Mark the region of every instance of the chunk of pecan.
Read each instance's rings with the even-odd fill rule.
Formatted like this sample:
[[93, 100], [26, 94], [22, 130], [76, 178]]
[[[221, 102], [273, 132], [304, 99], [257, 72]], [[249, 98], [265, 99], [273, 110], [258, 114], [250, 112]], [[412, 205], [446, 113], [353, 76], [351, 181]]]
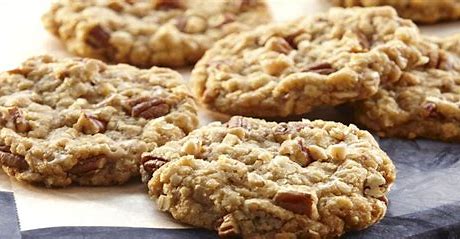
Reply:
[[85, 42], [95, 49], [99, 49], [108, 47], [109, 45], [110, 36], [109, 32], [99, 25], [95, 25], [88, 33]]
[[360, 32], [355, 33], [357, 34], [358, 40], [363, 49], [370, 49], [371, 44], [367, 36], [364, 34]]
[[435, 103], [428, 102], [421, 106], [423, 107], [422, 116], [426, 118], [436, 118], [440, 116], [440, 114], [436, 111], [437, 107]]
[[159, 10], [163, 10], [180, 9], [185, 9], [185, 5], [183, 1], [184, 0], [154, 0], [154, 3], [155, 9]]
[[323, 75], [327, 75], [333, 73], [337, 71], [330, 63], [324, 62], [320, 62], [316, 63], [310, 64], [302, 68], [301, 69], [302, 72], [312, 72]]
[[30, 125], [25, 118], [22, 112], [19, 108], [15, 107], [8, 109], [8, 112], [10, 115], [14, 124], [16, 130], [23, 133], [28, 131], [31, 130], [31, 126]]
[[13, 168], [17, 169], [20, 172], [27, 170], [29, 166], [27, 162], [23, 156], [18, 155], [11, 153], [10, 148], [9, 146], [3, 145], [1, 146], [0, 147], [0, 161], [2, 165]]
[[250, 7], [255, 5], [257, 4], [257, 0], [236, 0], [235, 2], [237, 7], [242, 11], [246, 11], [246, 10], [250, 9]]
[[103, 168], [107, 161], [107, 158], [103, 155], [99, 155], [101, 156], [96, 156], [84, 159], [80, 159], [77, 164], [73, 166], [69, 172], [73, 174], [80, 175], [94, 173], [98, 170], [102, 168]]
[[235, 218], [234, 218], [232, 214], [228, 214], [223, 217], [223, 220], [219, 227], [217, 228], [218, 234], [220, 238], [241, 238], [240, 230]]
[[86, 134], [92, 134], [103, 133], [106, 129], [106, 122], [98, 119], [96, 116], [84, 113], [82, 114], [81, 114], [78, 120], [74, 125], [74, 128], [81, 132], [85, 133]]
[[283, 192], [277, 192], [273, 199], [275, 204], [285, 209], [298, 214], [306, 215], [310, 217], [312, 216], [314, 199], [312, 195], [308, 193], [305, 193], [293, 191], [287, 191]]
[[147, 119], [152, 119], [160, 117], [165, 115], [170, 112], [170, 107], [163, 99], [152, 97], [143, 97], [128, 101], [128, 103], [131, 107], [131, 117], [141, 117]]
[[150, 174], [152, 174], [162, 166], [168, 162], [168, 160], [162, 157], [152, 155], [148, 154], [144, 154], [142, 157], [142, 165], [145, 171], [149, 173]]
[[231, 118], [226, 124], [229, 128], [233, 128], [240, 127], [247, 129], [250, 129], [250, 125], [249, 121], [244, 118], [244, 117], [239, 116], [235, 116]]
[[281, 37], [271, 37], [270, 40], [269, 38], [265, 44], [265, 47], [273, 51], [279, 52], [280, 53], [286, 54], [290, 53], [293, 49], [291, 45], [285, 39]]

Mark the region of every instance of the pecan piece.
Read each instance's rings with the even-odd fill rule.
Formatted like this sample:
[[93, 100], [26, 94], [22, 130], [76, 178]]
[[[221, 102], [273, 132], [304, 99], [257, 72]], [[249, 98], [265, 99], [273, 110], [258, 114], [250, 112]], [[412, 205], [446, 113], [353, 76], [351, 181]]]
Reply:
[[88, 44], [92, 47], [96, 49], [105, 48], [109, 46], [110, 35], [109, 32], [99, 25], [95, 25], [89, 32], [86, 38], [86, 43]]
[[422, 104], [423, 109], [422, 116], [426, 118], [436, 118], [440, 116], [440, 114], [436, 111], [437, 107], [435, 103], [434, 103], [429, 102], [423, 105]]
[[163, 100], [158, 98], [152, 97], [154, 98], [148, 97], [142, 97], [137, 99], [129, 101], [128, 104], [132, 107], [131, 112], [131, 116], [134, 117], [141, 117], [147, 119], [152, 119], [160, 117], [166, 115], [170, 110], [170, 106]]
[[98, 170], [102, 168], [106, 164], [107, 160], [105, 156], [101, 155], [102, 156], [97, 156], [84, 159], [80, 159], [77, 164], [72, 167], [69, 172], [73, 174], [80, 175], [92, 173], [94, 173]]
[[313, 204], [315, 200], [311, 194], [292, 191], [286, 191], [284, 192], [277, 192], [273, 199], [275, 204], [285, 209], [298, 214], [306, 215], [311, 217], [313, 212]]
[[100, 120], [95, 116], [88, 114], [84, 113], [80, 115], [80, 116], [76, 123], [74, 124], [74, 128], [81, 132], [85, 133], [86, 134], [92, 134], [103, 133], [106, 129], [106, 125], [107, 123], [101, 120]]
[[247, 121], [244, 117], [238, 116], [234, 116], [226, 123], [229, 128], [233, 128], [240, 127], [247, 129], [250, 129], [250, 125], [249, 121]]
[[333, 73], [337, 71], [330, 63], [324, 62], [318, 62], [320, 63], [316, 63], [310, 64], [302, 68], [301, 69], [302, 72], [312, 72], [323, 75], [327, 75]]
[[8, 109], [8, 112], [12, 118], [14, 123], [15, 128], [18, 132], [22, 132], [23, 133], [28, 131], [31, 130], [31, 127], [29, 123], [28, 123], [20, 109], [16, 107], [15, 107]]
[[27, 162], [23, 156], [18, 155], [11, 153], [10, 148], [9, 146], [3, 145], [1, 146], [0, 147], [0, 161], [2, 165], [13, 168], [17, 169], [21, 172], [26, 170], [30, 167], [29, 166]]
[[228, 214], [223, 217], [223, 220], [217, 230], [220, 238], [241, 238], [240, 231], [240, 230], [236, 221], [232, 214]]
[[357, 34], [358, 40], [361, 46], [365, 49], [370, 49], [371, 44], [367, 36], [364, 34], [360, 32], [355, 33]]
[[168, 160], [164, 158], [161, 157], [148, 154], [146, 154], [142, 156], [142, 164], [145, 171], [151, 174], [153, 174], [155, 171], [168, 162]]
[[182, 0], [155, 0], [154, 3], [155, 9], [159, 10], [163, 10], [180, 9], [184, 9], [185, 7], [185, 6]]
[[286, 39], [279, 37], [270, 37], [272, 38], [268, 39], [265, 45], [270, 50], [285, 54], [287, 54], [293, 50], [293, 48]]

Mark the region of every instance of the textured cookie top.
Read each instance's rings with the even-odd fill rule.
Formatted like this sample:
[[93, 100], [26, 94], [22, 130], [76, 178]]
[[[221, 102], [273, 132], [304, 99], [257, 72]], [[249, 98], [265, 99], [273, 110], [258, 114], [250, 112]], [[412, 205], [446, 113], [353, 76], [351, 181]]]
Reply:
[[412, 138], [419, 137], [460, 141], [460, 35], [454, 35], [446, 38], [432, 38], [426, 40], [425, 48], [430, 59], [429, 63], [422, 67], [418, 67], [404, 72], [398, 81], [393, 82], [382, 85], [377, 94], [368, 99], [356, 104], [357, 116], [358, 121], [372, 129], [377, 131], [383, 136], [400, 136]]
[[271, 18], [267, 5], [264, 0], [220, 0], [203, 2], [202, 0], [59, 0], [54, 4], [49, 12], [43, 16], [43, 21], [47, 29], [62, 40], [70, 51], [77, 55], [102, 59], [111, 62], [121, 62], [144, 67], [155, 65], [174, 66], [181, 66], [195, 63], [210, 46], [218, 39], [226, 35], [268, 22]]
[[163, 144], [170, 140], [182, 137], [197, 126], [197, 120], [195, 104], [179, 74], [169, 69], [157, 68], [142, 70], [126, 65], [109, 66], [97, 60], [73, 58], [59, 59], [48, 56], [29, 58], [20, 68], [0, 74], [0, 144], [2, 145], [1, 162], [9, 174], [26, 181], [42, 182], [49, 186], [64, 186], [74, 181], [81, 184], [102, 185], [125, 182], [130, 176], [138, 174], [138, 163], [141, 153]]
[[367, 7], [383, 6], [388, 5], [394, 7], [402, 17], [411, 19], [420, 23], [433, 23], [441, 21], [460, 19], [460, 0], [330, 0], [334, 5], [345, 7], [352, 7], [356, 6]]
[[300, 122], [277, 123], [237, 116], [232, 118], [227, 124], [213, 123], [196, 130], [183, 139], [170, 142], [143, 155], [143, 174], [154, 172], [148, 186], [151, 195], [157, 202], [161, 210], [168, 211], [178, 220], [193, 225], [217, 230], [221, 237], [241, 236], [248, 239], [257, 236], [288, 238], [332, 237], [340, 235], [349, 230], [363, 229], [375, 223], [384, 216], [387, 206], [386, 195], [395, 178], [395, 168], [388, 156], [381, 150], [372, 135], [355, 127], [333, 122], [304, 120]]
[[192, 73], [193, 92], [210, 109], [229, 114], [237, 114], [255, 116], [283, 116], [306, 113], [316, 106], [323, 105], [335, 105], [350, 101], [369, 97], [376, 92], [380, 81], [391, 81], [398, 78], [401, 70], [412, 65], [423, 64], [428, 60], [409, 44], [418, 39], [418, 30], [412, 22], [398, 18], [394, 10], [388, 7], [363, 9], [332, 9], [327, 13], [286, 23], [265, 26], [252, 31], [230, 36], [216, 43], [197, 64]]

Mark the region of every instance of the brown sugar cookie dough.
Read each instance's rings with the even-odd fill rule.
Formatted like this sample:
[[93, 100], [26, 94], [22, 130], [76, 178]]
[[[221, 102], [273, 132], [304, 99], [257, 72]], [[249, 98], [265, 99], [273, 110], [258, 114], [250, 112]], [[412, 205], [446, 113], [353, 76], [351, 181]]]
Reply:
[[460, 0], [329, 0], [337, 6], [346, 7], [353, 7], [357, 6], [364, 7], [387, 6], [393, 6], [401, 17], [411, 19], [419, 23], [427, 23], [425, 24], [435, 23], [441, 21], [456, 20], [460, 19]]
[[143, 155], [143, 169], [144, 179], [151, 177], [148, 186], [151, 195], [161, 210], [169, 212], [177, 220], [195, 226], [218, 231], [219, 237], [228, 238], [330, 238], [339, 236], [350, 230], [360, 230], [370, 226], [384, 217], [387, 207], [387, 194], [395, 178], [395, 168], [392, 162], [380, 148], [370, 133], [359, 129], [353, 125], [348, 126], [338, 123], [319, 120], [282, 123], [269, 122], [237, 116], [232, 118], [227, 124], [212, 123], [194, 131], [181, 140], [170, 142]]
[[1, 165], [7, 174], [21, 181], [48, 186], [66, 186], [72, 183], [83, 185], [110, 185], [123, 183], [132, 177], [139, 175], [139, 161], [141, 154], [165, 143], [183, 137], [198, 125], [195, 103], [179, 74], [171, 70], [155, 67], [149, 70], [143, 70], [127, 65], [107, 65], [97, 60], [74, 58], [56, 58], [49, 56], [38, 56], [26, 61], [17, 69], [0, 74], [0, 159]]
[[326, 105], [332, 106], [351, 101], [367, 98], [376, 93], [380, 82], [396, 80], [403, 69], [416, 65], [425, 64], [427, 60], [414, 45], [419, 37], [418, 28], [410, 21], [399, 18], [394, 10], [389, 7], [363, 9], [333, 9], [328, 12], [290, 22], [260, 27], [252, 31], [231, 35], [216, 43], [195, 66], [191, 78], [194, 95], [208, 108], [225, 114], [264, 117], [282, 117], [306, 113], [318, 106]]
[[46, 28], [63, 42], [69, 51], [79, 56], [96, 58], [115, 63], [126, 63], [142, 67], [148, 67], [155, 65], [176, 67], [194, 64], [215, 41], [229, 34], [245, 30], [270, 21], [271, 16], [265, 0], [219, 0], [213, 1], [191, 0], [58, 0], [52, 6], [50, 11], [43, 16], [43, 22]]
[[371, 129], [377, 131], [381, 136], [390, 137], [399, 136], [397, 137], [414, 138], [420, 137], [453, 141], [460, 141], [460, 34], [448, 37], [427, 39], [427, 49], [430, 49], [430, 62], [424, 66], [404, 72], [399, 80], [391, 83], [382, 85], [377, 94], [366, 100], [354, 104], [357, 121]]

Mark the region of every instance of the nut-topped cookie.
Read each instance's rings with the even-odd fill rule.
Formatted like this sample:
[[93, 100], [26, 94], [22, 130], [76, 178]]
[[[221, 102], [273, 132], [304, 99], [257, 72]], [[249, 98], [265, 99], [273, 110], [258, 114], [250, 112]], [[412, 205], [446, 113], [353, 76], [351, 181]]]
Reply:
[[377, 132], [382, 136], [390, 137], [395, 136], [409, 138], [421, 137], [451, 141], [460, 141], [460, 34], [444, 38], [431, 38], [426, 40], [425, 49], [431, 49], [428, 55], [430, 59], [429, 64], [404, 72], [398, 81], [382, 85], [378, 92], [369, 99], [354, 104], [357, 119], [360, 123]]
[[0, 162], [5, 172], [21, 181], [49, 186], [66, 186], [73, 183], [83, 185], [110, 185], [123, 183], [132, 177], [139, 175], [139, 161], [141, 154], [165, 143], [183, 137], [198, 125], [195, 103], [179, 74], [169, 69], [155, 68], [143, 70], [127, 65], [107, 65], [98, 60], [75, 58], [56, 58], [49, 56], [41, 56], [28, 59], [19, 68], [0, 74]]
[[394, 7], [402, 17], [411, 19], [417, 22], [429, 24], [430, 23], [435, 23], [441, 21], [455, 20], [460, 19], [460, 1], [456, 0], [329, 0], [335, 5], [343, 7], [353, 7], [358, 6], [363, 7], [390, 6]]
[[394, 10], [389, 7], [364, 9], [333, 9], [326, 13], [311, 17], [304, 18], [288, 23], [277, 24], [261, 27], [252, 31], [231, 35], [216, 43], [195, 66], [192, 73], [192, 82], [194, 94], [206, 107], [219, 112], [234, 115], [258, 116], [267, 117], [297, 115], [305, 113], [318, 106], [325, 105], [331, 106], [355, 100], [367, 98], [376, 93], [379, 84], [383, 81], [391, 81], [397, 79], [403, 68], [426, 63], [427, 58], [422, 56], [416, 48], [410, 45], [419, 39], [418, 28], [410, 21], [399, 18]]
[[236, 116], [226, 123], [212, 123], [194, 131], [181, 140], [170, 142], [143, 155], [143, 168], [144, 179], [151, 177], [148, 186], [151, 195], [161, 210], [171, 213], [174, 218], [185, 223], [214, 230], [223, 238], [330, 238], [339, 236], [347, 231], [363, 229], [377, 222], [384, 217], [387, 207], [387, 194], [395, 178], [395, 167], [386, 154], [381, 150], [371, 134], [352, 125], [348, 126], [333, 122], [304, 120], [299, 122], [278, 123]]
[[271, 16], [265, 0], [223, 0], [213, 1], [187, 0], [60, 0], [55, 2], [50, 11], [43, 16], [44, 25], [48, 30], [62, 40], [69, 51], [80, 56], [96, 58], [111, 62], [127, 63], [141, 67], [148, 67], [155, 65], [176, 67], [194, 64], [215, 41], [226, 35], [244, 30], [271, 21]]

